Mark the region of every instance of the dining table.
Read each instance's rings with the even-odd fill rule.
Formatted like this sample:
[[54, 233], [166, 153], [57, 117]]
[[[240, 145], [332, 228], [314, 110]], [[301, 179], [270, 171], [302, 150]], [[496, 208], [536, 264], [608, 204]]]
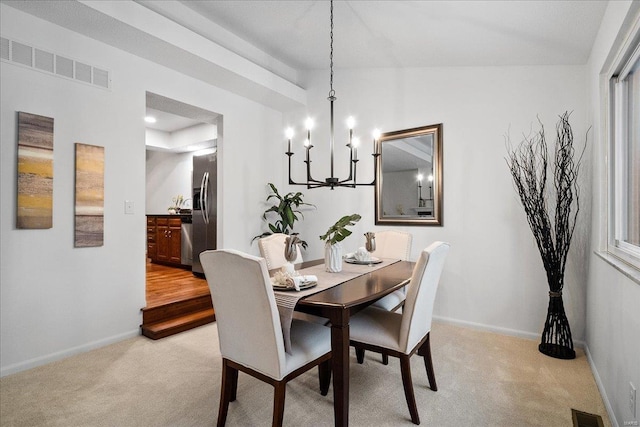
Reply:
[[[358, 265], [357, 269], [343, 261], [343, 269], [353, 277], [332, 286], [301, 297], [295, 303], [293, 310], [329, 319], [331, 332], [332, 365], [335, 426], [349, 426], [349, 372], [350, 342], [349, 323], [352, 316], [378, 300], [407, 285], [412, 275], [415, 262], [385, 259], [383, 265], [369, 264], [369, 270], [366, 265]], [[324, 260], [315, 260], [296, 264], [295, 268], [298, 273], [304, 275], [319, 271], [318, 268], [323, 266]], [[318, 285], [322, 283], [322, 278], [318, 277]], [[286, 292], [275, 292], [280, 295]], [[275, 301], [279, 304], [277, 295]]]

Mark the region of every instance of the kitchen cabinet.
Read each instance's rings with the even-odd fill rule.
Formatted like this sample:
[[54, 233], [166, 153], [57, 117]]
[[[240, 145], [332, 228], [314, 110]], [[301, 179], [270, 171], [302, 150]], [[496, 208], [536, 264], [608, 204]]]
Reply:
[[159, 216], [147, 216], [147, 253], [152, 262], [156, 262], [181, 266], [181, 217]]
[[147, 257], [153, 262], [157, 262], [157, 254], [156, 233], [157, 235], [156, 226], [156, 218], [148, 216], [147, 219]]

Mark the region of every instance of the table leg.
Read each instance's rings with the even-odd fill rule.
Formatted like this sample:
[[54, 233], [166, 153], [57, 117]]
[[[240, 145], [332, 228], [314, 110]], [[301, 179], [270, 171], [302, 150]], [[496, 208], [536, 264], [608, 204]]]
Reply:
[[348, 313], [341, 313], [341, 318], [331, 320], [332, 369], [333, 373], [334, 407], [335, 427], [347, 427], [349, 423], [349, 320]]

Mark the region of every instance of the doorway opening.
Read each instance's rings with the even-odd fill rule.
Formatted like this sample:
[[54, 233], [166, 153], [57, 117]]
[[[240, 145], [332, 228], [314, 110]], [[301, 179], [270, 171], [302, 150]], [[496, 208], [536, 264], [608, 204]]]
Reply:
[[[202, 250], [215, 249], [217, 230], [217, 168], [208, 169], [207, 193], [203, 195], [202, 173], [194, 171], [194, 164], [201, 165], [204, 158], [217, 167], [217, 149], [222, 134], [222, 115], [153, 93], [146, 92], [146, 130], [145, 134], [146, 156], [146, 191], [145, 202], [147, 219], [146, 296], [146, 306], [142, 309], [143, 315], [142, 333], [154, 340], [214, 321], [215, 317], [207, 283], [198, 267], [199, 254]], [[201, 218], [206, 214], [207, 226], [203, 228]]]

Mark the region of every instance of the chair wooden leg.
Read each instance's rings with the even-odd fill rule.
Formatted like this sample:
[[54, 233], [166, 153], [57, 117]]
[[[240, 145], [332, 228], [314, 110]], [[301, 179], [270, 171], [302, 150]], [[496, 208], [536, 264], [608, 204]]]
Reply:
[[414, 392], [412, 381], [410, 365], [410, 356], [406, 355], [401, 355], [400, 358], [401, 371], [404, 390], [405, 396], [411, 417], [412, 422], [417, 425], [421, 424], [420, 423]]
[[281, 427], [283, 423], [283, 419], [285, 403], [286, 382], [282, 381], [278, 382], [274, 385], [275, 392], [274, 393], [274, 399], [273, 414], [272, 427]]
[[330, 384], [331, 374], [331, 358], [319, 364], [318, 367], [319, 378], [320, 390], [322, 396], [327, 396]]
[[383, 365], [388, 365], [389, 363], [389, 356], [386, 354], [382, 354], [382, 361]]
[[357, 360], [358, 364], [363, 364], [365, 351], [364, 349], [357, 347], [355, 348]]
[[236, 399], [237, 392], [238, 378], [238, 370], [234, 369], [230, 372], [229, 380], [230, 378], [230, 385], [231, 389], [230, 394], [230, 402], [234, 402]]
[[420, 348], [418, 352], [419, 355], [423, 356], [425, 366], [430, 386], [430, 388], [434, 391], [438, 390], [436, 382], [431, 353], [430, 342], [430, 334], [427, 334], [427, 338], [423, 344]]
[[222, 373], [222, 378], [220, 402], [218, 415], [217, 426], [221, 427], [225, 426], [229, 403], [234, 392], [234, 383], [237, 384], [238, 371], [228, 365], [228, 361], [223, 358]]

